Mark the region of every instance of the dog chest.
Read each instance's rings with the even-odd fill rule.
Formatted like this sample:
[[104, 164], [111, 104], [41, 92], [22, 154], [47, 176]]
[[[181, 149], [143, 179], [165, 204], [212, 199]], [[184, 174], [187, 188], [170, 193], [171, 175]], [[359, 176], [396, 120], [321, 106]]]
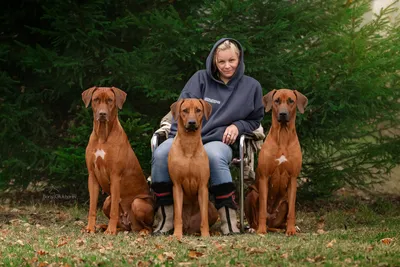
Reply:
[[103, 191], [109, 193], [110, 189], [110, 183], [109, 174], [107, 170], [106, 161], [107, 155], [108, 157], [107, 152], [103, 149], [95, 149], [93, 153], [94, 155], [93, 159], [94, 169], [95, 176]]

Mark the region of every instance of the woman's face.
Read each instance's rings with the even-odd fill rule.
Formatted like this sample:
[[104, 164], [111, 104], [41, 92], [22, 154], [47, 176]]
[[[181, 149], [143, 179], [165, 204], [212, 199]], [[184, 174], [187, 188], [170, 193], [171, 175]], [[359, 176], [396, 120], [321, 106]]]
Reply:
[[239, 63], [239, 59], [237, 54], [235, 53], [233, 49], [229, 49], [222, 51], [218, 51], [216, 55], [216, 65], [220, 74], [220, 76], [221, 80], [225, 81], [229, 81], [231, 79], [235, 72]]

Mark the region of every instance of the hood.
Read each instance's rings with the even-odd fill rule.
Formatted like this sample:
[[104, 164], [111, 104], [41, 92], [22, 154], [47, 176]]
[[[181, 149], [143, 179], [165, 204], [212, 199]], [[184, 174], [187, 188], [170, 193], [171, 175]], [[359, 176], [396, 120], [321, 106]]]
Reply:
[[230, 79], [229, 83], [231, 83], [240, 79], [244, 74], [245, 67], [244, 62], [243, 49], [241, 45], [237, 40], [230, 38], [222, 38], [214, 44], [214, 45], [206, 60], [206, 71], [209, 76], [214, 80], [219, 83], [223, 83], [216, 75], [217, 70], [215, 66], [213, 66], [213, 58], [215, 51], [220, 44], [227, 40], [229, 40], [236, 43], [240, 51], [240, 61], [235, 73], [231, 79]]

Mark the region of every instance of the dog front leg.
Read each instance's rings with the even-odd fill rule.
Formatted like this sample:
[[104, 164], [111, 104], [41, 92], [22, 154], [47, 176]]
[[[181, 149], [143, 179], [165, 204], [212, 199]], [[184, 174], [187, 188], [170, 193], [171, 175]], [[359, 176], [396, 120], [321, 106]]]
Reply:
[[209, 237], [210, 235], [209, 230], [208, 211], [208, 189], [206, 184], [205, 186], [201, 186], [199, 189], [198, 196], [198, 200], [200, 208], [201, 219], [201, 223], [200, 228], [202, 238], [203, 237]]
[[260, 177], [259, 182], [259, 217], [257, 233], [259, 234], [263, 234], [267, 233], [267, 208], [268, 188], [268, 178], [266, 177]]
[[174, 184], [173, 187], [173, 191], [174, 211], [174, 236], [179, 240], [182, 238], [183, 232], [182, 209], [183, 205], [183, 190], [181, 186], [181, 185]]
[[118, 176], [112, 176], [111, 174], [111, 184], [110, 188], [111, 200], [111, 206], [109, 223], [106, 232], [105, 230], [105, 234], [116, 235], [117, 233], [117, 226], [119, 218], [120, 190], [120, 177]]
[[88, 219], [88, 223], [86, 228], [86, 232], [91, 233], [95, 233], [95, 225], [96, 221], [97, 207], [99, 192], [99, 185], [96, 179], [93, 174], [89, 173], [88, 182], [88, 188], [90, 197], [90, 201]]
[[290, 184], [288, 190], [288, 207], [287, 224], [286, 235], [289, 236], [294, 235], [296, 234], [295, 223], [295, 204], [296, 200], [297, 182], [297, 177], [291, 177], [290, 182]]

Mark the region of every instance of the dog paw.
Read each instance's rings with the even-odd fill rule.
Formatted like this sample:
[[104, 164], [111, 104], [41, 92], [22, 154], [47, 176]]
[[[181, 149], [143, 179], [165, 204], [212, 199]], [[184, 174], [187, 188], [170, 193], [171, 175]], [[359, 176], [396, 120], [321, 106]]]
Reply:
[[183, 235], [181, 234], [183, 233], [175, 233], [173, 234], [174, 236], [177, 240], [181, 240]]
[[286, 236], [292, 236], [296, 235], [296, 230], [293, 226], [293, 228], [288, 228], [286, 232]]
[[114, 229], [110, 229], [110, 227], [108, 227], [106, 231], [104, 233], [107, 235], [116, 235], [117, 233], [117, 229], [116, 228]]
[[266, 226], [264, 227], [259, 227], [256, 231], [257, 234], [267, 234], [267, 230]]
[[149, 230], [145, 228], [139, 231], [139, 236], [146, 236], [150, 235], [150, 230]]
[[82, 233], [83, 232], [94, 234], [95, 233], [95, 229], [96, 228], [87, 226], [86, 228], [82, 229]]

